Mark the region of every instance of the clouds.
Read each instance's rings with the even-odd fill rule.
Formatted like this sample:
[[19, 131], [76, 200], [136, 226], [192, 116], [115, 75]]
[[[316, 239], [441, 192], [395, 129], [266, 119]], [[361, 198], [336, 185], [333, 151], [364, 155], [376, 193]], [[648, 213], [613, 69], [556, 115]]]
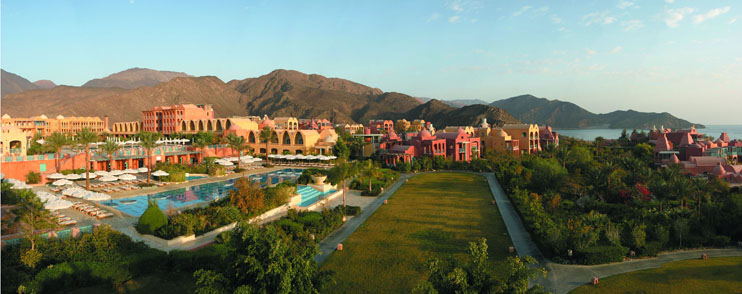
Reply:
[[528, 6], [524, 6], [519, 10], [513, 13], [513, 16], [519, 16], [531, 9], [533, 7], [532, 6]]
[[589, 26], [593, 24], [600, 24], [605, 25], [614, 23], [617, 19], [615, 17], [611, 16], [604, 12], [603, 13], [593, 12], [583, 16], [583, 19], [584, 25]]
[[673, 28], [677, 27], [682, 20], [688, 15], [694, 12], [694, 8], [684, 7], [685, 8], [667, 9], [665, 10], [665, 14], [664, 21], [668, 27]]
[[710, 19], [711, 19], [728, 12], [731, 8], [730, 6], [725, 6], [727, 7], [713, 9], [704, 14], [699, 14], [694, 16], [693, 21], [696, 24], [698, 24]]
[[617, 46], [613, 48], [610, 52], [610, 53], [615, 54], [619, 53], [623, 51], [623, 47], [621, 46]]
[[644, 25], [642, 21], [640, 20], [630, 20], [628, 21], [623, 21], [621, 24], [622, 27], [624, 31], [630, 31], [639, 29], [643, 27]]
[[739, 19], [735, 17], [736, 18], [731, 18], [728, 23], [729, 24], [733, 24]]
[[460, 20], [460, 16], [459, 15], [455, 15], [448, 18], [448, 20], [449, 23], [455, 23], [459, 21]]
[[638, 8], [638, 6], [636, 6], [634, 2], [628, 1], [620, 1], [618, 5], [617, 4], [617, 8], [621, 9], [634, 8]]

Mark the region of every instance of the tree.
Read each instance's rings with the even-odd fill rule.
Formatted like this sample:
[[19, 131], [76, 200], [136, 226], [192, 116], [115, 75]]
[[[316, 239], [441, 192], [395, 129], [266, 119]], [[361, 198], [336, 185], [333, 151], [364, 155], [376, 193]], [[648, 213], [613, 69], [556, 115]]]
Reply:
[[[236, 152], [241, 152], [245, 147], [245, 141], [244, 137], [235, 135], [236, 134], [229, 134], [226, 138], [227, 143], [232, 150], [234, 156]], [[239, 162], [241, 161], [238, 161], [238, 168], [239, 166]]]
[[19, 230], [23, 232], [24, 237], [30, 241], [31, 247], [24, 255], [21, 260], [32, 269], [41, 260], [41, 254], [36, 251], [35, 232], [39, 230], [53, 227], [54, 225], [50, 212], [44, 208], [44, 202], [37, 198], [35, 193], [28, 189], [15, 190], [19, 202], [11, 211], [12, 218], [8, 220], [10, 226], [18, 226]]
[[571, 153], [571, 149], [566, 145], [560, 145], [560, 146], [556, 148], [555, 153], [556, 153], [556, 157], [561, 163], [563, 168], [566, 168], [566, 164], [570, 157]]
[[55, 152], [56, 156], [56, 170], [58, 173], [61, 169], [61, 157], [62, 149], [66, 146], [70, 144], [69, 138], [60, 132], [55, 131], [45, 139], [44, 145], [46, 146], [48, 150]]
[[269, 143], [273, 141], [273, 140], [278, 138], [276, 134], [270, 127], [266, 126], [261, 131], [259, 135], [259, 139], [260, 141], [265, 143], [266, 157], [266, 163], [270, 163], [269, 162], [268, 154], [270, 154], [269, 145]]
[[76, 139], [78, 143], [84, 146], [85, 157], [86, 185], [86, 189], [90, 189], [89, 173], [90, 171], [90, 157], [89, 150], [90, 144], [97, 142], [98, 138], [97, 134], [88, 128], [84, 126], [77, 134]]
[[339, 158], [348, 159], [350, 155], [350, 148], [343, 138], [339, 137], [336, 142], [335, 146], [333, 148], [333, 154]]
[[122, 147], [121, 145], [114, 141], [106, 141], [105, 143], [99, 146], [99, 148], [109, 156], [109, 171], [113, 170], [114, 154], [119, 151]]
[[342, 189], [343, 201], [343, 206], [345, 209], [346, 203], [346, 195], [345, 190], [346, 184], [346, 180], [356, 175], [358, 171], [358, 169], [356, 165], [346, 162], [341, 161], [328, 171], [328, 179], [332, 184], [336, 185], [340, 184], [340, 188]]
[[369, 159], [370, 160], [367, 160], [363, 167], [362, 171], [362, 176], [367, 177], [368, 177], [368, 187], [370, 193], [372, 190], [372, 179], [379, 176], [381, 173], [379, 170], [379, 166], [373, 160]]
[[137, 231], [143, 234], [153, 234], [160, 228], [168, 224], [168, 220], [166, 215], [162, 211], [157, 204], [155, 200], [148, 200], [148, 207], [140, 217], [137, 224]]
[[597, 136], [594, 141], [595, 151], [596, 156], [600, 155], [600, 149], [605, 140], [602, 136]]
[[264, 195], [262, 190], [259, 185], [252, 183], [246, 178], [242, 177], [237, 180], [234, 185], [235, 189], [230, 191], [230, 202], [236, 207], [240, 209], [242, 213], [246, 213], [261, 210], [264, 206]]
[[198, 148], [201, 152], [202, 161], [204, 157], [204, 153], [206, 149], [209, 145], [213, 144], [214, 137], [212, 132], [198, 132], [194, 138], [192, 143], [194, 147]]
[[143, 131], [138, 134], [140, 145], [146, 150], [147, 158], [148, 171], [147, 172], [147, 183], [150, 183], [151, 176], [152, 162], [151, 154], [153, 149], [159, 145], [157, 142], [160, 138], [160, 134], [152, 132]]

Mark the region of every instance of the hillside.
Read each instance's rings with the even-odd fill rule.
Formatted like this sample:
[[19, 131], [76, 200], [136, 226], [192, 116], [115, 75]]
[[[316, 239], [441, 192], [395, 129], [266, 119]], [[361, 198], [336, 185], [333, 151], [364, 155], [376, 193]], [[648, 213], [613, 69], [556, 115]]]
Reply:
[[6, 94], [19, 93], [26, 90], [39, 89], [41, 88], [39, 86], [32, 83], [28, 80], [18, 75], [8, 72], [3, 69], [0, 69], [0, 78], [1, 82], [0, 86], [1, 88], [0, 95], [5, 96]]
[[39, 80], [32, 83], [36, 85], [40, 87], [38, 88], [45, 89], [49, 89], [53, 88], [57, 86], [53, 81], [49, 80]]
[[143, 68], [133, 68], [112, 74], [104, 78], [90, 80], [81, 86], [87, 88], [94, 87], [101, 88], [116, 87], [126, 89], [133, 89], [145, 86], [154, 86], [160, 83], [169, 81], [174, 78], [181, 77], [191, 77], [190, 75], [181, 72], [161, 71]]
[[[489, 104], [489, 103], [480, 99], [455, 99], [453, 100], [438, 100], [441, 101], [441, 102], [453, 107], [462, 107], [471, 105], [480, 104], [486, 105]], [[435, 98], [423, 97], [416, 97], [420, 102], [421, 103], [425, 103]]]
[[[521, 121], [550, 125], [555, 128], [562, 129], [587, 128], [607, 128], [648, 129], [655, 125], [673, 128], [688, 128], [694, 124], [667, 113], [648, 113], [633, 111], [616, 111], [605, 114], [595, 114], [573, 103], [536, 97], [529, 95], [522, 95], [493, 102], [489, 105], [502, 108]], [[701, 126], [699, 123], [694, 125]]]
[[498, 126], [502, 126], [503, 124], [520, 123], [519, 121], [504, 110], [500, 108], [478, 104], [465, 106], [460, 108], [456, 108], [448, 105], [443, 101], [433, 99], [425, 103], [418, 106], [403, 114], [398, 118], [405, 118], [409, 120], [416, 119], [422, 119], [432, 122], [436, 127], [474, 125], [481, 123], [482, 119], [486, 118], [489, 124]]

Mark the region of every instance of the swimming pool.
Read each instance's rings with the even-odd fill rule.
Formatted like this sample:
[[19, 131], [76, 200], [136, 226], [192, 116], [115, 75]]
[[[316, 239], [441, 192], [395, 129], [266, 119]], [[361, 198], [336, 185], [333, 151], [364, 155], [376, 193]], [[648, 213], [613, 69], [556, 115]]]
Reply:
[[309, 186], [299, 185], [297, 187], [297, 191], [301, 196], [301, 202], [297, 205], [302, 207], [306, 207], [313, 204], [321, 198], [323, 198], [327, 195], [336, 192], [336, 190], [330, 190], [324, 193], [320, 191]]
[[[233, 183], [240, 178], [229, 179], [229, 180], [186, 187], [152, 194], [148, 194], [124, 198], [114, 199], [100, 203], [109, 206], [129, 215], [136, 217], [141, 216], [148, 206], [148, 200], [153, 199], [164, 212], [169, 208], [177, 209], [182, 207], [221, 199], [228, 196], [228, 192], [233, 189]], [[292, 169], [289, 168], [266, 173], [247, 176], [254, 182], [259, 181], [263, 187], [269, 184], [275, 184], [280, 181], [291, 180], [296, 180], [301, 173], [302, 169]]]
[[193, 176], [190, 175], [186, 177], [187, 182], [188, 181], [204, 178], [208, 177], [206, 176], [193, 175]]

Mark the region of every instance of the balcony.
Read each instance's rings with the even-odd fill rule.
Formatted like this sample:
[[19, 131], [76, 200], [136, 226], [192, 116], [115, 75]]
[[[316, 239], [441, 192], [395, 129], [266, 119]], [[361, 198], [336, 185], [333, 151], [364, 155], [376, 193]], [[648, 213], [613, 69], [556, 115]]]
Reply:
[[22, 153], [22, 149], [20, 148], [10, 148], [9, 151], [10, 154], [20, 154]]

